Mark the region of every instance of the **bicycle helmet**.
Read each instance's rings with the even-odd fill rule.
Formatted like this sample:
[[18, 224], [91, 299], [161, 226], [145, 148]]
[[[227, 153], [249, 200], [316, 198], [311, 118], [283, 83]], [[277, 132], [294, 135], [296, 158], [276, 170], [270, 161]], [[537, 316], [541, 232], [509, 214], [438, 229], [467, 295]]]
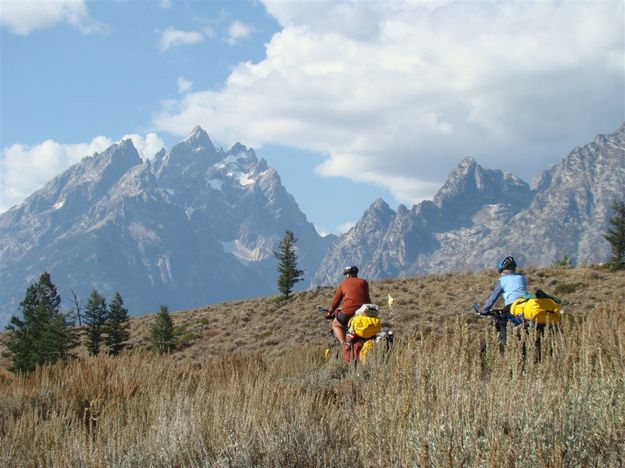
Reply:
[[354, 266], [348, 266], [343, 269], [343, 275], [346, 275], [357, 276], [359, 270], [358, 267]]
[[502, 260], [500, 261], [497, 267], [497, 268], [500, 273], [505, 270], [515, 270], [517, 266], [516, 262], [512, 256], [507, 256]]

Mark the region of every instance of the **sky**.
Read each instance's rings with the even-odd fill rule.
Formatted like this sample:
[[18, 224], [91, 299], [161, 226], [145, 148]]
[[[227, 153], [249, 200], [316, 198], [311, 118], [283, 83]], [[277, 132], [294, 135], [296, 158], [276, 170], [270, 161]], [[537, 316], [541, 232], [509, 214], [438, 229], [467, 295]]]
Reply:
[[0, 213], [17, 204], [74, 163], [127, 137], [132, 139], [143, 158], [150, 159], [161, 147], [169, 148], [186, 137], [197, 124], [205, 128], [214, 144], [228, 150], [236, 141], [252, 148], [278, 170], [283, 184], [320, 233], [343, 233], [379, 197], [394, 208], [432, 198], [461, 159], [472, 156], [482, 167], [512, 172], [527, 181], [601, 134], [614, 132], [625, 120], [625, 1], [592, 0], [383, 0], [194, 0], [0, 0]]

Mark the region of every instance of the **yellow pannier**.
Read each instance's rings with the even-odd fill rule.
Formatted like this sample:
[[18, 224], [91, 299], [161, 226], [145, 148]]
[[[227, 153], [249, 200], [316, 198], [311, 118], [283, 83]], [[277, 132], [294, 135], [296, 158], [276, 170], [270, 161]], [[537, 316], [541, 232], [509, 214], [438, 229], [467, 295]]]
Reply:
[[561, 306], [551, 298], [520, 298], [513, 302], [510, 309], [511, 315], [522, 317], [526, 320], [532, 321], [538, 324], [552, 324], [559, 323], [560, 317]]
[[360, 315], [356, 314], [351, 318], [348, 324], [348, 331], [353, 333], [362, 338], [368, 339], [374, 337], [381, 329], [381, 321], [379, 317], [371, 317], [364, 315]]
[[366, 364], [367, 356], [370, 351], [374, 348], [375, 344], [375, 340], [367, 340], [363, 345], [361, 349], [360, 348], [359, 359], [363, 364]]

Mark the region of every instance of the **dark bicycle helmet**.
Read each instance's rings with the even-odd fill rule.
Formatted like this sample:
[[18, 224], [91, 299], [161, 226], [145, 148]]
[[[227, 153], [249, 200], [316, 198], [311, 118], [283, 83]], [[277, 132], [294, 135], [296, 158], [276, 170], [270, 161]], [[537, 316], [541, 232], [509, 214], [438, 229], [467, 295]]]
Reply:
[[500, 273], [505, 270], [515, 270], [517, 266], [516, 262], [512, 256], [507, 256], [502, 260], [500, 261], [497, 267], [497, 268]]
[[348, 266], [343, 269], [343, 275], [346, 275], [357, 276], [359, 270], [358, 267], [354, 266]]

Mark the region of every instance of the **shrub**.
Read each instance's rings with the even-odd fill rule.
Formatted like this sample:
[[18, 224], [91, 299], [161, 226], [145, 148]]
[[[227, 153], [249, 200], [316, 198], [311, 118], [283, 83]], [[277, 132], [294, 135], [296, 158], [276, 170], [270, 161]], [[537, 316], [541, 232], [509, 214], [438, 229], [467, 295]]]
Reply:
[[569, 294], [573, 293], [576, 291], [585, 287], [584, 283], [578, 282], [576, 283], [561, 283], [556, 285], [554, 289], [554, 295]]

